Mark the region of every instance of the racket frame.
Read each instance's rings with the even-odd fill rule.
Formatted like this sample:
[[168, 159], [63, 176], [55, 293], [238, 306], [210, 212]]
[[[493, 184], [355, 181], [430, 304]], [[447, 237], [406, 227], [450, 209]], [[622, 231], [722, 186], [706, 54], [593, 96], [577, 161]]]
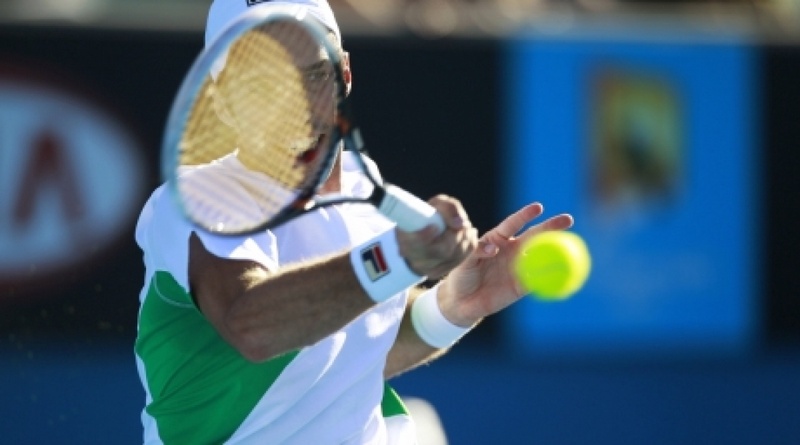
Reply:
[[[333, 44], [328, 36], [329, 31], [301, 5], [276, 5], [265, 8], [258, 8], [248, 11], [233, 22], [209, 45], [196, 58], [180, 87], [169, 114], [163, 141], [161, 161], [162, 175], [184, 215], [197, 226], [207, 231], [223, 235], [244, 235], [276, 227], [310, 210], [345, 203], [361, 203], [370, 204], [395, 221], [401, 229], [408, 231], [419, 230], [432, 223], [444, 230], [444, 223], [440, 215], [424, 201], [397, 187], [382, 182], [375, 178], [363, 158], [363, 140], [359, 130], [353, 123], [351, 106], [348, 97], [340, 48]], [[187, 211], [180, 197], [177, 178], [180, 165], [180, 144], [185, 126], [190, 116], [193, 104], [219, 58], [225, 55], [238, 38], [257, 27], [276, 21], [294, 21], [309, 32], [326, 53], [333, 67], [336, 115], [329, 139], [329, 146], [320, 167], [305, 189], [288, 205], [267, 221], [240, 231], [222, 231], [213, 226], [196, 220]], [[333, 195], [315, 198], [317, 192], [333, 167], [339, 150], [338, 144], [344, 144], [344, 149], [351, 151], [362, 172], [374, 186], [370, 196], [363, 198]], [[409, 210], [425, 217], [408, 215]]]
[[[184, 129], [192, 111], [192, 107], [211, 73], [217, 60], [225, 55], [238, 38], [258, 27], [277, 21], [295, 21], [312, 35], [315, 41], [322, 44], [333, 67], [333, 74], [335, 83], [337, 116], [349, 109], [344, 96], [346, 86], [339, 49], [332, 44], [327, 36], [326, 28], [303, 7], [299, 5], [271, 5], [271, 8], [258, 8], [248, 11], [229, 25], [211, 44], [207, 46], [195, 60], [181, 84], [168, 116], [161, 152], [161, 177], [172, 189], [172, 193], [184, 214], [196, 225], [210, 232], [232, 235], [252, 233], [277, 226], [303, 213], [314, 204], [313, 198], [333, 167], [337, 154], [337, 146], [344, 138], [339, 128], [339, 118], [331, 130], [330, 145], [320, 166], [308, 183], [314, 186], [306, 187], [290, 205], [284, 208], [268, 221], [240, 232], [220, 232], [214, 227], [196, 220], [187, 212], [181, 199], [177, 180], [180, 164], [180, 146]], [[323, 205], [333, 205], [354, 200], [344, 198], [325, 201]], [[359, 160], [366, 175], [370, 175], [359, 155]], [[370, 180], [377, 183], [371, 175]]]

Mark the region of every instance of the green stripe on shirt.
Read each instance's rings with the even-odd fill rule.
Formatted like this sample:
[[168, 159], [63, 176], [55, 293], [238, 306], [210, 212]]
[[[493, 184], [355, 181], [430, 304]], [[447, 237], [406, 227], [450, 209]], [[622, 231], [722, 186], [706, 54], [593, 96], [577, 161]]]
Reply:
[[381, 405], [383, 417], [389, 417], [397, 415], [409, 415], [407, 408], [400, 397], [387, 382], [384, 386], [384, 392]]
[[154, 418], [158, 426], [159, 436], [165, 444], [221, 443], [231, 436], [298, 352], [291, 352], [262, 363], [254, 363], [247, 360], [221, 337], [208, 321], [191, 302], [192, 298], [168, 272], [157, 272], [152, 279], [141, 311], [135, 351], [144, 364], [147, 383], [153, 402], [146, 407], [146, 412]]

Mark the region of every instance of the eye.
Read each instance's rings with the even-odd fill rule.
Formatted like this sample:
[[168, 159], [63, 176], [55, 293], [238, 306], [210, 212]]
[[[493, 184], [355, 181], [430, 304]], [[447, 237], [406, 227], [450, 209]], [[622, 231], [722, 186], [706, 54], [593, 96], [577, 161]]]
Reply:
[[306, 71], [305, 76], [307, 81], [316, 83], [325, 81], [329, 80], [332, 76], [332, 71], [328, 68], [320, 68]]

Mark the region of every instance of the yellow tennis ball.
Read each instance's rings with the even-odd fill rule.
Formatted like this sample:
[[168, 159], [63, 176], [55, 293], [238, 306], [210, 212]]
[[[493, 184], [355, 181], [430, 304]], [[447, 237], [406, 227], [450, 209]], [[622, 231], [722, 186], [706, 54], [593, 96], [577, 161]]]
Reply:
[[514, 263], [514, 269], [516, 276], [520, 283], [531, 295], [540, 299], [551, 301], [558, 301], [567, 299], [581, 288], [587, 279], [591, 268], [591, 257], [585, 242], [580, 236], [572, 232], [564, 231], [548, 231], [534, 236], [524, 243]]

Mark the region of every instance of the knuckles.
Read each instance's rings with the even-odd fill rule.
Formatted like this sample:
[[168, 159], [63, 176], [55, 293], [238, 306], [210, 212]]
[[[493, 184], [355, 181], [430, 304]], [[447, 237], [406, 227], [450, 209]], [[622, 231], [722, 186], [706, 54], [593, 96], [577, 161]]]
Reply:
[[438, 193], [428, 201], [446, 221], [447, 227], [441, 234], [431, 227], [414, 233], [397, 232], [400, 252], [414, 271], [432, 278], [445, 275], [462, 262], [478, 246], [478, 231], [472, 226], [460, 201], [452, 196]]
[[438, 235], [433, 239], [427, 239], [422, 233], [420, 237], [413, 234], [398, 234], [398, 240], [400, 244], [400, 252], [413, 269], [422, 275], [432, 277], [445, 275], [464, 260], [478, 245], [478, 239], [477, 230], [470, 226], [457, 229], [449, 229]]

